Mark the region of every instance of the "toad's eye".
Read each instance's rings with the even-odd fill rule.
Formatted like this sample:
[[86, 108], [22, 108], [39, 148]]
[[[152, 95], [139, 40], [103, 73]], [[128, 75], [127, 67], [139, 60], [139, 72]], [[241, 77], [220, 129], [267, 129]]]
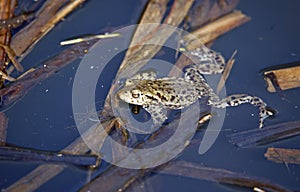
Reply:
[[139, 94], [138, 90], [132, 90], [131, 94], [132, 92], [132, 95], [133, 98], [138, 98], [140, 96], [140, 92]]

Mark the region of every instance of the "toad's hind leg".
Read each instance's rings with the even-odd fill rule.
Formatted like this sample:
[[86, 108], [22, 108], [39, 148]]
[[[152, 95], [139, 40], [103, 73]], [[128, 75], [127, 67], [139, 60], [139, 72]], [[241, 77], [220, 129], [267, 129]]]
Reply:
[[157, 77], [157, 75], [155, 71], [151, 70], [147, 70], [136, 74], [129, 78], [125, 81], [125, 86], [127, 86], [134, 85], [135, 83], [140, 81], [141, 80], [155, 80]]
[[157, 78], [157, 73], [153, 70], [147, 70], [143, 71], [134, 75], [130, 78], [129, 79], [144, 80], [153, 80]]
[[265, 119], [270, 116], [274, 115], [274, 112], [268, 109], [266, 103], [260, 98], [255, 96], [251, 96], [246, 94], [236, 94], [227, 97], [218, 101], [211, 101], [210, 104], [215, 107], [220, 108], [230, 107], [233, 106], [237, 106], [244, 103], [248, 103], [255, 106], [259, 108], [259, 128], [262, 128], [264, 119]]
[[191, 65], [185, 69], [185, 73], [184, 77], [186, 81], [187, 80], [191, 81], [195, 85], [197, 92], [199, 98], [204, 97], [208, 97], [211, 99], [209, 100], [218, 101], [220, 100], [218, 96], [215, 94], [213, 90], [209, 85], [204, 78], [200, 73], [198, 69], [193, 65]]
[[203, 45], [203, 46], [191, 51], [183, 52], [191, 59], [192, 59], [195, 68], [202, 74], [219, 74], [223, 72], [225, 65], [225, 61], [223, 57], [220, 53], [214, 51], [208, 48]]

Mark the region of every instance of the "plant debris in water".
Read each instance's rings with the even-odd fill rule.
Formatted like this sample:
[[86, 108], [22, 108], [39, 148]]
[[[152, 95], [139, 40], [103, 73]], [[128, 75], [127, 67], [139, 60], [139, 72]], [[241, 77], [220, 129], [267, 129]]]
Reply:
[[300, 150], [298, 149], [292, 149], [276, 148], [270, 147], [265, 154], [265, 156], [267, 159], [276, 163], [294, 164], [296, 164], [300, 165]]
[[[265, 79], [268, 85], [267, 91], [272, 92], [280, 91], [300, 87], [300, 61], [289, 64], [283, 65], [279, 65], [285, 67], [283, 68], [275, 69], [273, 70], [269, 70], [264, 72]], [[289, 67], [286, 67], [290, 65], [294, 65]], [[279, 68], [275, 66], [274, 66], [274, 68]]]
[[273, 142], [274, 142], [296, 136], [300, 134], [300, 121], [293, 121], [291, 122], [281, 123], [279, 124], [267, 126], [260, 130], [259, 130], [254, 129], [235, 133], [229, 136], [230, 138], [230, 142], [242, 148], [252, 147], [269, 144]]
[[[212, 4], [209, 0], [202, 1], [192, 8], [193, 0], [184, 1], [182, 0], [173, 0], [170, 12], [167, 12], [168, 0], [162, 0], [160, 1], [149, 1], [139, 23], [161, 23], [178, 26], [186, 19], [189, 21], [189, 25], [196, 30], [192, 33], [201, 39], [204, 43], [208, 43], [212, 41], [222, 34], [250, 20], [250, 18], [238, 11], [232, 11], [238, 3], [238, 0], [217, 1]], [[189, 177], [204, 180], [247, 187], [257, 190], [284, 191], [288, 190], [265, 179], [253, 177], [221, 169], [204, 167], [188, 162], [171, 162], [152, 169], [130, 170], [110, 165], [106, 171], [94, 174], [96, 178], [84, 186], [80, 191], [85, 191], [94, 189], [97, 191], [101, 190], [106, 191], [129, 190], [133, 187], [140, 184], [141, 179], [153, 173], [161, 173]], [[38, 83], [46, 79], [60, 69], [75, 60], [83, 56], [96, 40], [84, 37], [74, 41], [85, 41], [72, 46], [44, 63], [38, 67], [30, 70], [6, 87], [1, 89], [0, 93], [2, 100], [2, 111], [11, 106], [25, 95]], [[24, 28], [14, 35], [10, 47], [14, 51], [15, 55], [25, 57], [39, 40], [59, 22], [63, 18], [81, 4], [85, 2], [84, 0], [72, 1], [68, 1], [48, 0], [44, 4], [37, 13], [35, 19]], [[65, 166], [60, 165], [42, 164], [7, 188], [6, 191], [34, 191], [60, 173], [65, 169]], [[118, 73], [128, 67], [133, 67], [137, 70], [143, 66], [133, 66], [138, 61], [151, 58], [159, 51], [160, 47], [156, 46], [141, 47], [135, 48], [130, 48], [127, 52]], [[110, 110], [109, 102], [112, 91], [115, 87], [112, 87], [108, 95], [102, 115], [106, 120], [101, 122], [106, 132], [112, 132], [119, 124], [117, 118], [109, 116], [111, 111]], [[90, 149], [85, 144], [82, 138], [78, 138], [68, 146], [58, 153], [51, 153], [50, 156], [63, 154], [83, 154], [88, 153]], [[106, 138], [104, 133], [97, 125], [87, 130], [82, 136], [87, 141], [101, 147]], [[176, 121], [176, 120], [136, 146], [141, 148], [154, 144], [170, 134], [170, 130]], [[18, 154], [22, 152], [23, 159], [38, 160], [43, 160], [47, 152], [9, 149], [9, 152], [13, 152], [15, 159], [23, 160]], [[144, 40], [150, 38], [158, 30], [159, 26], [144, 31], [138, 27], [133, 37], [132, 42], [138, 42], [143, 43]], [[188, 62], [178, 62], [184, 60], [179, 58], [176, 65], [183, 68]], [[160, 37], [159, 42], [165, 42], [171, 34]], [[194, 39], [189, 39], [190, 43], [188, 49], [193, 49], [197, 44], [192, 43]], [[119, 138], [120, 142], [126, 143], [127, 139]], [[262, 134], [267, 127], [262, 130], [254, 130]], [[184, 145], [190, 145], [183, 141], [178, 142]], [[12, 17], [6, 22], [12, 21], [16, 18]], [[5, 138], [5, 131], [0, 136]], [[7, 71], [2, 72], [9, 77]], [[71, 159], [79, 156], [71, 155]], [[201, 9], [206, 12], [197, 11], [197, 9]], [[2, 21], [9, 18], [0, 18]], [[291, 123], [284, 126], [293, 126]], [[11, 28], [7, 27], [3, 30], [8, 30]], [[84, 163], [81, 159], [78, 163]], [[3, 125], [5, 125], [5, 120], [3, 120]], [[186, 131], [186, 135], [191, 134]], [[266, 137], [268, 141], [271, 137]], [[114, 158], [118, 159], [120, 157], [116, 156]], [[286, 132], [285, 136], [290, 135]], [[280, 133], [275, 131], [274, 134]], [[199, 17], [198, 13], [202, 13]], [[266, 139], [262, 138], [258, 141]]]
[[44, 163], [52, 163], [65, 164], [69, 164], [77, 166], [97, 166], [98, 162], [98, 157], [94, 155], [78, 155], [72, 154], [60, 153], [41, 151], [31, 149], [27, 149], [18, 147], [0, 146], [0, 160], [17, 161], [26, 161]]

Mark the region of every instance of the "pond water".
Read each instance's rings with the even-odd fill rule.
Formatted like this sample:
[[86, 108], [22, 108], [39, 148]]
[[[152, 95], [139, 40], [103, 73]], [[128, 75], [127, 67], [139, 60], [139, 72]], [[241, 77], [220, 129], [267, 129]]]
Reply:
[[[297, 21], [300, 17], [300, 1], [294, 0], [287, 1], [279, 0], [257, 0], [253, 1], [241, 1], [237, 8], [251, 17], [251, 21], [217, 39], [211, 47], [229, 59], [234, 50], [238, 50], [234, 67], [226, 83], [226, 90], [228, 95], [235, 93], [246, 93], [261, 97], [273, 108], [278, 112], [275, 118], [266, 120], [264, 124], [269, 125], [290, 121], [299, 120], [300, 114], [299, 110], [300, 104], [299, 96], [300, 89], [293, 89], [284, 92], [284, 100], [280, 94], [267, 92], [265, 82], [260, 71], [264, 68], [296, 61], [300, 61], [300, 26]], [[7, 138], [7, 142], [14, 145], [42, 150], [59, 151], [79, 136], [74, 120], [72, 110], [72, 89], [75, 74], [80, 61], [77, 60], [38, 85], [11, 108], [5, 112], [9, 119]], [[226, 118], [221, 132], [213, 146], [203, 155], [198, 154], [198, 146], [194, 146], [185, 151], [178, 159], [261, 177], [265, 177], [274, 182], [294, 190], [300, 190], [300, 165], [290, 165], [276, 164], [265, 159], [264, 154], [268, 146], [245, 149], [240, 149], [228, 142], [228, 135], [237, 131], [257, 128], [258, 117], [256, 109], [249, 105], [245, 105], [235, 108], [226, 109]], [[38, 64], [66, 48], [58, 46], [60, 41], [76, 35], [97, 33], [101, 29], [136, 24], [143, 9], [145, 2], [141, 0], [137, 1], [105, 0], [99, 1], [91, 0], [60, 23], [38, 43], [31, 53], [22, 62], [23, 66], [27, 69]], [[240, 191], [237, 189], [209, 182], [186, 178], [158, 174], [148, 179], [154, 191]], [[87, 181], [87, 171], [76, 167], [70, 166], [62, 173], [38, 189], [38, 191], [76, 191]], [[0, 188], [4, 189], [34, 169], [39, 163], [20, 163], [0, 161]], [[300, 148], [299, 136], [294, 138], [274, 143], [269, 146], [287, 148]], [[115, 76], [111, 72], [101, 84], [104, 85], [96, 92], [103, 95], [99, 96], [99, 103], [103, 100], [110, 87], [110, 82]], [[121, 62], [121, 58], [116, 58], [114, 62]], [[110, 70], [115, 71], [116, 67]]]

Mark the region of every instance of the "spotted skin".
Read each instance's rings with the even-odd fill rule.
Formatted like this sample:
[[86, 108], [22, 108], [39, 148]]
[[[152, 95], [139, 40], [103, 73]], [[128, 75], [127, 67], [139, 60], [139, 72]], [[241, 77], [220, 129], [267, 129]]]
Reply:
[[117, 93], [119, 98], [124, 101], [131, 104], [137, 105], [141, 105], [146, 111], [150, 113], [153, 120], [154, 125], [159, 125], [167, 119], [167, 109], [181, 109], [190, 105], [195, 102], [198, 98], [197, 92], [195, 87], [191, 86], [191, 82], [186, 80], [182, 78], [168, 77], [153, 80], [151, 79], [128, 79], [129, 82], [125, 82], [125, 86]]
[[204, 46], [202, 46], [194, 50], [184, 52], [184, 54], [190, 58], [191, 58], [194, 63], [193, 68], [197, 69], [200, 74], [209, 75], [214, 74], [218, 74], [222, 73], [225, 67], [225, 61], [223, 57], [220, 53], [214, 51]]
[[259, 108], [259, 128], [262, 128], [264, 119], [274, 114], [267, 109], [267, 105], [261, 98], [244, 94], [237, 94], [221, 99], [219, 97], [208, 84], [202, 75], [203, 74], [210, 74], [223, 73], [225, 62], [221, 54], [215, 52], [203, 46], [203, 47], [197, 49], [194, 51], [183, 53], [193, 58], [191, 59], [195, 62], [184, 70], [184, 77], [182, 78], [171, 77], [157, 78], [155, 71], [147, 71], [137, 74], [126, 80], [123, 88], [118, 91], [117, 96], [126, 103], [142, 106], [147, 112], [149, 112], [153, 120], [153, 126], [160, 126], [167, 118], [167, 109], [182, 109], [194, 103], [199, 99], [204, 97], [208, 97], [208, 104], [217, 108], [221, 108], [237, 106], [244, 103], [248, 103]]

